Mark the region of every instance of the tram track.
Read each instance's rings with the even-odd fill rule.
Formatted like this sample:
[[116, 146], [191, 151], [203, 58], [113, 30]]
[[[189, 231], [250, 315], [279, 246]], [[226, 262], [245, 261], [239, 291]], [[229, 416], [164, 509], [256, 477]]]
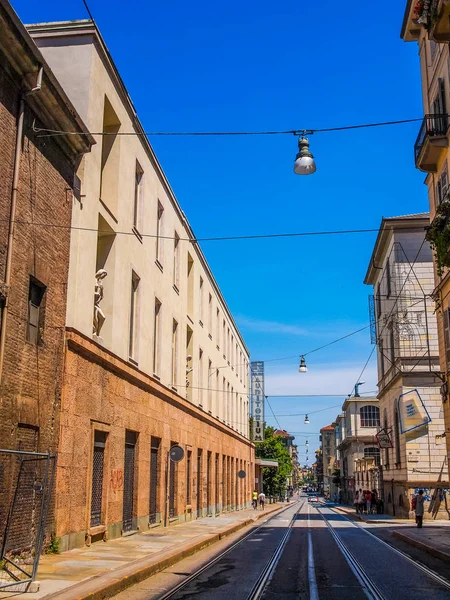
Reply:
[[[343, 538], [333, 526], [322, 511], [323, 507], [316, 507], [338, 547], [346, 559], [350, 567], [357, 578], [367, 597], [371, 600], [389, 600], [390, 596], [386, 595], [377, 584], [353, 553], [348, 547]], [[415, 560], [406, 553], [391, 545], [363, 527], [359, 524], [329, 507], [327, 507], [333, 514], [337, 515], [377, 542], [387, 550], [392, 552], [397, 556], [406, 561], [435, 582], [450, 592], [450, 582], [442, 577], [426, 566]]]
[[270, 517], [262, 523], [218, 555], [190, 575], [176, 586], [164, 594], [158, 597], [158, 600], [170, 600], [183, 596], [184, 591], [210, 569], [216, 567], [234, 551], [256, 536], [269, 525], [271, 521], [275, 520], [288, 510], [292, 510], [297, 504], [299, 505], [292, 516], [287, 527], [286, 531], [277, 545], [269, 560], [265, 564], [261, 570], [259, 575], [247, 597], [247, 600], [259, 600], [262, 596], [267, 585], [287, 544], [298, 513], [306, 503], [299, 501], [288, 506], [277, 514]]

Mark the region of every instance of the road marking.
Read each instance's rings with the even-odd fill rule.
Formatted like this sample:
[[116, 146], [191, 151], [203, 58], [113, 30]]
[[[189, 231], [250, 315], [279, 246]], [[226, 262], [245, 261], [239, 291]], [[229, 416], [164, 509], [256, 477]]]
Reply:
[[310, 600], [319, 600], [317, 584], [316, 580], [314, 559], [313, 552], [312, 536], [310, 518], [310, 507], [308, 503], [308, 576], [309, 582]]

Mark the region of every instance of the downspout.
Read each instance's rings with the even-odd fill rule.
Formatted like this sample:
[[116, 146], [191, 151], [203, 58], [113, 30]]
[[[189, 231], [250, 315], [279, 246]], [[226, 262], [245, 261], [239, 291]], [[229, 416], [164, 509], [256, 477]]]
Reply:
[[24, 117], [25, 99], [30, 94], [40, 91], [42, 86], [43, 67], [41, 66], [38, 73], [36, 86], [27, 92], [21, 95], [17, 125], [17, 130], [13, 172], [13, 181], [9, 222], [9, 229], [6, 261], [5, 280], [6, 298], [2, 313], [0, 337], [0, 385], [2, 380], [6, 338], [6, 329], [9, 301], [9, 290], [11, 282], [12, 261], [15, 224], [16, 209], [20, 170], [20, 164], [22, 152], [22, 144]]

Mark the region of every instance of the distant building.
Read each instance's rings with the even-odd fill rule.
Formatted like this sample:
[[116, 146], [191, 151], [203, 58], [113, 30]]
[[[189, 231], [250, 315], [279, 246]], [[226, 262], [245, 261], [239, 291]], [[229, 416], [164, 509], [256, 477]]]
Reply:
[[333, 425], [329, 425], [320, 429], [321, 441], [321, 446], [323, 461], [323, 490], [325, 494], [332, 498], [336, 491], [336, 487], [333, 482], [333, 472], [336, 464], [335, 451], [335, 429]]
[[296, 476], [298, 465], [298, 454], [297, 447], [293, 443], [296, 437], [291, 435], [285, 430], [278, 429], [274, 431], [274, 437], [280, 438], [283, 444], [289, 453], [292, 461], [292, 469], [291, 473], [287, 476], [287, 485], [288, 489], [293, 490], [297, 475]]
[[371, 298], [372, 314], [372, 338], [377, 344], [379, 403], [381, 413], [379, 427], [387, 433], [393, 446], [382, 451], [381, 487], [386, 512], [408, 518], [411, 498], [417, 488], [425, 488], [427, 500], [425, 516], [436, 518], [448, 518], [442, 490], [449, 487], [442, 401], [440, 390], [442, 383], [440, 372], [437, 322], [432, 294], [434, 286], [432, 254], [428, 242], [424, 242], [424, 231], [430, 222], [428, 213], [383, 219], [368, 268], [365, 283], [373, 286], [375, 295]]

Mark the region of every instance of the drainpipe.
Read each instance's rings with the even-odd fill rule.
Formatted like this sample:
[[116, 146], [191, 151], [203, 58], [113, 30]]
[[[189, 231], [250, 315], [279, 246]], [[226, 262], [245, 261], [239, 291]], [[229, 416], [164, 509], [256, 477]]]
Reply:
[[6, 294], [5, 305], [2, 313], [0, 337], [0, 385], [2, 380], [6, 337], [6, 326], [8, 313], [9, 297], [9, 291], [11, 280], [12, 260], [15, 224], [16, 207], [20, 172], [20, 164], [22, 152], [22, 144], [24, 117], [25, 98], [29, 95], [41, 90], [42, 85], [43, 67], [40, 67], [37, 78], [36, 86], [27, 92], [21, 95], [17, 124], [17, 128], [15, 152], [13, 172], [13, 181], [9, 222], [9, 229], [6, 261], [5, 282]]

